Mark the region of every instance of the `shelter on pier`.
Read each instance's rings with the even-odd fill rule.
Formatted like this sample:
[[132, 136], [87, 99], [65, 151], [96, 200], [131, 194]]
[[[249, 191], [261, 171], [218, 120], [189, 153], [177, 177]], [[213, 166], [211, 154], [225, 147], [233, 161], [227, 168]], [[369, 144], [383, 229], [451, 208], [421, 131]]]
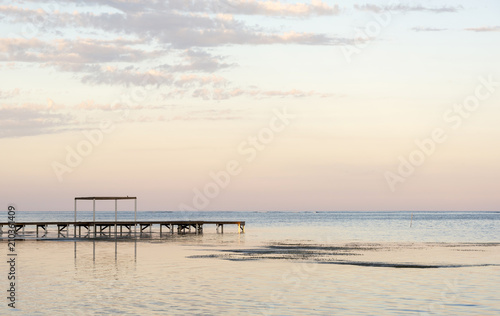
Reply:
[[137, 197], [132, 197], [126, 196], [128, 197], [75, 197], [74, 220], [76, 224], [77, 220], [77, 201], [80, 200], [92, 200], [93, 202], [93, 222], [95, 222], [96, 201], [101, 200], [114, 200], [115, 202], [115, 223], [117, 220], [117, 201], [120, 200], [135, 200], [134, 207], [134, 221], [138, 220], [137, 219]]

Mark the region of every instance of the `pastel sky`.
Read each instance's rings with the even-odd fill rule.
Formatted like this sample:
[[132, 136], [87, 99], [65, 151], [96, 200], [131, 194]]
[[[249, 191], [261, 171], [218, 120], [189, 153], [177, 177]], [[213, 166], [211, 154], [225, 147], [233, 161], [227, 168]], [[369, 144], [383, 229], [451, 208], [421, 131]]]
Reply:
[[189, 0], [157, 1], [133, 0], [25, 1], [0, 1], [0, 184], [2, 205], [14, 203], [23, 210], [72, 210], [74, 196], [138, 196], [138, 210], [295, 210], [300, 211], [377, 210], [499, 210], [500, 160], [500, 2], [492, 0], [464, 1], [366, 1]]

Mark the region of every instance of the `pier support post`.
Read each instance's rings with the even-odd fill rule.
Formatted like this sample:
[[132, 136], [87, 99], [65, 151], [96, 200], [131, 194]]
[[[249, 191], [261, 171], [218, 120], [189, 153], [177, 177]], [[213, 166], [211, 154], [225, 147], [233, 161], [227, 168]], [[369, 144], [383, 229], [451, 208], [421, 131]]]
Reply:
[[135, 199], [134, 202], [134, 236], [135, 234], [134, 238], [137, 238], [137, 199]]
[[218, 234], [219, 232], [219, 227], [220, 229], [220, 233], [223, 233], [223, 224], [216, 224], [216, 230]]
[[[77, 211], [77, 200], [75, 197], [74, 204], [74, 236], [76, 239], [76, 229], [77, 215], [76, 217]], [[38, 229], [37, 231], [37, 237], [38, 235]], [[76, 243], [75, 245], [75, 251], [76, 249]], [[76, 252], [75, 255], [76, 257]]]
[[38, 238], [39, 234], [39, 228], [42, 228], [44, 231], [44, 235], [46, 235], [47, 231], [46, 225], [42, 225], [38, 224], [36, 226], [36, 235]]
[[196, 224], [197, 228], [196, 226], [196, 234], [202, 234], [203, 232], [203, 224]]
[[94, 235], [94, 239], [96, 236], [96, 232], [95, 217], [95, 197], [93, 200], [93, 225]]
[[117, 199], [115, 199], [115, 237], [117, 234]]

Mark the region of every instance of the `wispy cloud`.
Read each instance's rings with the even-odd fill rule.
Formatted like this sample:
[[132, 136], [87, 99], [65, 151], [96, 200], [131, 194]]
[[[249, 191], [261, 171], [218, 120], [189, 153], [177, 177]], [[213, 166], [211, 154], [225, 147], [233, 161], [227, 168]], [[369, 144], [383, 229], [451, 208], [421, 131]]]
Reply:
[[90, 99], [91, 100], [86, 100], [80, 103], [73, 108], [77, 110], [92, 111], [116, 111], [133, 110], [131, 111], [140, 110], [163, 110], [168, 109], [168, 106], [156, 105], [147, 105], [149, 106], [141, 105], [128, 105], [121, 103], [112, 103], [114, 104], [109, 103], [101, 104], [94, 100]]
[[26, 136], [58, 133], [68, 131], [76, 131], [97, 128], [104, 117], [97, 112], [107, 112], [106, 119], [110, 119], [116, 123], [129, 122], [144, 122], [159, 121], [163, 120], [170, 106], [164, 105], [131, 105], [119, 103], [113, 104], [101, 104], [93, 100], [87, 100], [75, 106], [66, 105], [54, 102], [52, 99], [48, 99], [46, 103], [24, 103], [20, 104], [6, 103], [0, 105], [0, 126], [2, 126], [0, 133], [0, 138]]
[[30, 39], [20, 38], [0, 38], [0, 60], [5, 61], [40, 62], [92, 63], [115, 62], [136, 62], [160, 56], [161, 52], [157, 51], [149, 52], [142, 49], [135, 49], [130, 47], [130, 45], [142, 44], [140, 41], [133, 41], [121, 39], [109, 40], [82, 39], [74, 40], [67, 40], [61, 39], [49, 41], [45, 41], [34, 38]]
[[[99, 112], [106, 113], [106, 117], [117, 123], [141, 123], [175, 121], [183, 120], [187, 121], [196, 120], [231, 120], [242, 119], [242, 115], [236, 115], [237, 111], [228, 109], [212, 109], [193, 111], [186, 111], [181, 108], [170, 105], [136, 105], [100, 103], [91, 99], [82, 102], [74, 106], [70, 106], [56, 103], [49, 98], [46, 103], [0, 104], [0, 124], [2, 128], [0, 132], [0, 138], [15, 137], [49, 134], [71, 131], [77, 131], [98, 128], [103, 116]], [[126, 117], [122, 113], [127, 113]]]
[[292, 98], [315, 97], [326, 97], [332, 96], [314, 91], [304, 91], [296, 89], [292, 89], [287, 91], [256, 89], [251, 89], [229, 88], [228, 89], [220, 88], [211, 89], [207, 88], [201, 88], [193, 91], [192, 96], [206, 100], [224, 100], [242, 96], [251, 97], [256, 99], [273, 98], [283, 98], [288, 97]]
[[177, 63], [174, 65], [162, 65], [160, 68], [169, 70], [173, 72], [203, 72], [212, 73], [220, 70], [237, 66], [237, 63], [227, 63], [223, 61], [227, 58], [220, 55], [213, 55], [206, 51], [198, 49], [187, 49], [181, 52], [182, 63]]
[[468, 28], [464, 29], [468, 31], [479, 32], [500, 32], [500, 26], [483, 26], [485, 27]]
[[[215, 14], [219, 13], [245, 15], [283, 16], [296, 17], [325, 16], [339, 14], [340, 10], [337, 4], [332, 6], [321, 0], [313, 0], [309, 3], [289, 3], [273, 0], [264, 1], [250, 0], [192, 0], [188, 1], [182, 0], [158, 1], [136, 1], [132, 0], [128, 1], [118, 0], [84, 0], [79, 2], [80, 5], [88, 5], [106, 6], [114, 8], [124, 13], [128, 13], [146, 11], [164, 12], [173, 11], [197, 13], [210, 13]], [[57, 0], [54, 2], [62, 4], [73, 3], [75, 1], [65, 0]]]
[[8, 90], [0, 90], [0, 99], [9, 99], [20, 95], [20, 89], [18, 88], [14, 88], [16, 89]]
[[[175, 48], [208, 47], [231, 44], [235, 45], [246, 44], [258, 45], [263, 44], [289, 43], [315, 45], [333, 45], [343, 43], [349, 39], [339, 38], [330, 38], [323, 34], [300, 33], [294, 32], [278, 34], [250, 26], [241, 21], [234, 19], [232, 15], [222, 14], [208, 14], [199, 10], [185, 12], [174, 10], [148, 10], [148, 4], [137, 10], [114, 13], [75, 12], [71, 13], [57, 11], [53, 12], [46, 12], [41, 9], [37, 10], [20, 8], [13, 6], [0, 6], [0, 15], [6, 20], [16, 23], [26, 23], [35, 21], [37, 27], [45, 30], [52, 29], [62, 30], [69, 27], [86, 28], [112, 33], [116, 36], [134, 35], [140, 38], [167, 44]], [[300, 8], [325, 8], [325, 4], [321, 2], [315, 5], [297, 5], [282, 4], [274, 1], [265, 4], [266, 10], [284, 11], [286, 17], [288, 11], [293, 12], [300, 12]], [[241, 6], [251, 6], [253, 2], [237, 2]], [[108, 4], [118, 4], [112, 1]], [[37, 15], [39, 19], [32, 19]]]
[[416, 32], [435, 32], [446, 31], [449, 29], [444, 28], [440, 28], [426, 27], [413, 27], [412, 30]]
[[133, 66], [128, 66], [124, 68], [119, 68], [115, 66], [103, 66], [97, 69], [92, 67], [92, 71], [86, 72], [81, 79], [83, 83], [92, 84], [121, 85], [128, 86], [132, 85], [139, 86], [147, 86], [151, 85], [156, 86], [167, 85], [174, 82], [174, 75], [153, 69], [143, 71]]
[[0, 125], [3, 127], [0, 131], [0, 138], [9, 137], [16, 137], [43, 134], [51, 133], [70, 128], [71, 124], [74, 120], [74, 116], [51, 110], [50, 104], [46, 105], [36, 104], [24, 104], [20, 106], [14, 105], [4, 104], [0, 106]]
[[391, 5], [381, 5], [365, 4], [363, 5], [354, 5], [355, 9], [362, 11], [372, 12], [376, 13], [380, 13], [385, 11], [404, 12], [421, 12], [444, 13], [452, 13], [457, 12], [464, 8], [461, 6], [450, 6], [432, 7], [428, 7], [421, 5], [407, 5], [403, 4]]
[[[48, 40], [43, 37], [29, 38], [0, 38], [0, 61], [37, 63], [41, 67], [51, 66], [60, 71], [74, 73], [84, 84], [99, 85], [173, 86], [170, 92], [175, 91], [181, 95], [202, 95], [201, 90], [219, 88], [222, 83], [227, 84], [227, 80], [219, 76], [215, 77], [200, 76], [200, 73], [215, 74], [219, 71], [238, 66], [221, 55], [211, 53], [209, 49], [230, 45], [263, 45], [286, 44], [311, 45], [342, 45], [355, 43], [353, 39], [311, 32], [277, 31], [249, 25], [241, 20], [236, 19], [234, 15], [253, 15], [308, 18], [321, 15], [337, 15], [340, 11], [337, 5], [331, 6], [320, 0], [314, 0], [309, 3], [288, 3], [277, 1], [235, 0], [225, 1], [210, 1], [206, 0], [155, 2], [102, 0], [83, 0], [78, 2], [78, 10], [71, 12], [62, 10], [35, 9], [31, 6], [0, 6], [0, 17], [12, 23], [31, 23], [44, 34], [51, 31], [61, 35], [58, 40]], [[66, 39], [74, 30], [85, 30], [91, 37]], [[60, 7], [73, 1], [54, 1]], [[106, 35], [99, 39], [93, 38], [96, 34]], [[94, 6], [98, 6], [103, 10], [90, 10]], [[224, 93], [224, 97], [216, 99], [224, 99], [230, 94]], [[199, 91], [193, 94], [188, 88]]]
[[244, 118], [242, 114], [237, 111], [228, 109], [207, 109], [209, 110], [204, 110], [190, 111], [186, 113], [181, 115], [177, 115], [173, 116], [170, 120], [177, 121], [187, 121], [208, 120], [212, 121], [227, 120], [240, 120]]

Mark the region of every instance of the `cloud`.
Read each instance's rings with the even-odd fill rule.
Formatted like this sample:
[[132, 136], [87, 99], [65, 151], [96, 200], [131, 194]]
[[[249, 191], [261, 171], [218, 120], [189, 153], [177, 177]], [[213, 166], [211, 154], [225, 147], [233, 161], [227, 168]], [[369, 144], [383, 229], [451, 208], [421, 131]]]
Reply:
[[[296, 98], [312, 96], [327, 97], [332, 95], [319, 93], [314, 91], [304, 91], [297, 89], [291, 89], [287, 91], [271, 90], [260, 89], [256, 87], [249, 89], [242, 89], [234, 86], [234, 84], [223, 77], [215, 74], [205, 75], [193, 73], [173, 72], [167, 72], [161, 69], [140, 70], [139, 68], [131, 66], [120, 68], [113, 66], [103, 66], [97, 67], [69, 67], [69, 71], [82, 71], [81, 79], [83, 83], [90, 84], [99, 84], [133, 86], [145, 87], [135, 92], [147, 94], [148, 96], [147, 100], [152, 100], [156, 94], [161, 95], [161, 100], [170, 99], [178, 99], [186, 97], [190, 97], [199, 98], [205, 100], [225, 100], [236, 97], [245, 96], [255, 98], [282, 97], [292, 97]], [[80, 104], [79, 109], [86, 109], [115, 110], [109, 106], [97, 108], [95, 104]], [[59, 65], [60, 69], [64, 69], [66, 65]]]
[[[220, 13], [227, 14], [250, 15], [278, 16], [285, 17], [301, 17], [337, 15], [340, 11], [338, 5], [330, 6], [321, 0], [313, 0], [309, 3], [289, 3], [273, 0], [264, 1], [250, 0], [192, 0], [188, 1], [182, 0], [158, 1], [137, 1], [107, 0], [87, 0], [78, 2], [81, 5], [97, 5], [102, 7], [106, 6], [114, 8], [124, 13], [140, 12], [149, 11], [162, 12], [175, 11], [197, 13], [211, 13], [215, 14]], [[64, 0], [54, 1], [61, 4], [69, 3], [74, 4], [74, 1]]]
[[91, 71], [83, 75], [81, 79], [82, 83], [91, 84], [122, 85], [127, 86], [133, 85], [138, 86], [158, 86], [172, 84], [174, 81], [174, 75], [153, 69], [143, 71], [133, 66], [129, 66], [125, 68], [119, 68], [115, 66], [103, 66], [99, 68], [92, 68]]
[[173, 116], [172, 121], [180, 121], [178, 120], [187, 121], [208, 120], [212, 121], [227, 120], [237, 120], [244, 119], [244, 116], [236, 113], [238, 112], [233, 110], [227, 109], [208, 109], [206, 110], [189, 111], [188, 113]]
[[418, 32], [436, 32], [445, 31], [449, 29], [441, 28], [423, 27], [413, 27], [412, 30]]
[[18, 88], [14, 88], [16, 89], [8, 90], [0, 90], [0, 99], [9, 99], [20, 95], [20, 89]]
[[156, 106], [150, 105], [128, 105], [121, 103], [116, 103], [100, 104], [93, 100], [87, 100], [80, 103], [73, 108], [77, 110], [90, 111], [113, 111], [136, 110], [163, 110], [168, 108], [167, 106], [155, 105]]
[[183, 63], [178, 63], [174, 65], [162, 65], [161, 68], [167, 69], [173, 72], [203, 72], [212, 73], [223, 69], [230, 68], [237, 66], [237, 63], [226, 63], [222, 61], [226, 59], [224, 56], [216, 55], [212, 55], [206, 51], [198, 49], [187, 49], [182, 51], [181, 56], [183, 60]]
[[354, 5], [355, 9], [360, 11], [364, 11], [376, 13], [379, 13], [387, 11], [400, 12], [420, 12], [445, 13], [452, 13], [457, 12], [464, 8], [461, 6], [453, 6], [431, 7], [427, 7], [420, 5], [406, 5], [402, 4], [392, 5], [384, 5], [384, 6], [369, 4], [365, 4], [363, 5]]
[[[0, 131], [0, 138], [15, 137], [58, 133], [68, 131], [78, 131], [90, 129], [98, 127], [104, 116], [107, 120], [112, 119], [115, 123], [130, 122], [147, 122], [160, 119], [146, 119], [150, 113], [162, 113], [170, 107], [166, 105], [129, 105], [120, 103], [116, 104], [100, 104], [92, 100], [87, 100], [75, 106], [70, 106], [54, 102], [51, 98], [45, 103], [0, 104], [0, 124], [2, 128]], [[106, 116], [95, 112], [108, 112]]]
[[[51, 29], [60, 32], [70, 27], [99, 30], [120, 36], [133, 35], [148, 42], [157, 41], [175, 48], [210, 47], [225, 45], [234, 45], [249, 44], [253, 45], [268, 44], [282, 44], [286, 43], [316, 45], [333, 45], [345, 43], [349, 39], [341, 38], [330, 38], [323, 34], [317, 34], [293, 32], [282, 34], [264, 30], [257, 27], [251, 27], [227, 14], [210, 14], [209, 6], [203, 11], [204, 5], [190, 11], [184, 12], [171, 8], [181, 6], [177, 1], [159, 10], [150, 9], [162, 4], [150, 5], [144, 3], [136, 10], [127, 10], [122, 7], [136, 6], [134, 3], [109, 1], [93, 1], [92, 3], [103, 5], [109, 5], [121, 8], [123, 12], [108, 13], [80, 12], [76, 11], [71, 13], [59, 11], [47, 12], [42, 9], [25, 9], [12, 6], [0, 6], [0, 16], [3, 15], [4, 19], [16, 23], [34, 23], [36, 27], [44, 31]], [[286, 4], [275, 1], [260, 2], [252, 1], [230, 1], [232, 10], [237, 14], [244, 14], [248, 12], [263, 15], [272, 11], [276, 14], [308, 16], [313, 12], [320, 13], [336, 14], [338, 9], [333, 8], [320, 1], [313, 1], [311, 5], [301, 4]], [[183, 5], [191, 8], [188, 1], [182, 1]], [[129, 51], [132, 56], [136, 55], [137, 51]], [[211, 2], [201, 1], [200, 3], [217, 3]]]
[[86, 39], [68, 40], [60, 39], [49, 41], [44, 41], [34, 38], [30, 39], [20, 38], [0, 38], [0, 60], [7, 61], [36, 62], [96, 63], [111, 62], [136, 62], [160, 56], [160, 51], [150, 52], [132, 48], [128, 45], [137, 45], [142, 43], [139, 41], [132, 41], [119, 38], [114, 40], [104, 40]]
[[[128, 66], [124, 68], [119, 68], [115, 66], [103, 66], [99, 67], [85, 67], [80, 70], [83, 72], [81, 79], [83, 83], [92, 84], [122, 85], [127, 86], [133, 85], [145, 87], [150, 86], [167, 88], [171, 87], [187, 89], [196, 87], [209, 85], [215, 87], [226, 85], [229, 82], [224, 78], [215, 74], [209, 75], [204, 75], [168, 72], [161, 69], [140, 70], [139, 68], [132, 66]], [[77, 70], [74, 68], [69, 68], [73, 71]]]
[[16, 137], [51, 133], [55, 132], [59, 132], [66, 129], [70, 129], [71, 123], [74, 119], [73, 115], [55, 112], [51, 110], [50, 105], [30, 104], [24, 104], [20, 106], [8, 105], [4, 104], [0, 106], [0, 124], [2, 128], [0, 131], [0, 138], [11, 137]]
[[484, 27], [468, 28], [464, 29], [468, 31], [479, 32], [499, 32], [500, 30], [500, 26], [486, 26]]
[[203, 86], [210, 85], [214, 87], [218, 87], [223, 86], [227, 84], [227, 80], [222, 77], [214, 75], [209, 76], [189, 75], [181, 75], [174, 83], [175, 86], [184, 88], [188, 88], [198, 86]]
[[[148, 122], [182, 120], [232, 120], [241, 119], [241, 115], [235, 115], [233, 110], [219, 110], [209, 109], [199, 112], [173, 115], [171, 105], [111, 103], [101, 103], [90, 99], [73, 106], [58, 103], [49, 98], [43, 103], [5, 104], [0, 105], [0, 123], [2, 127], [0, 138], [48, 134], [69, 131], [77, 131], [97, 127], [103, 116], [113, 119], [116, 123], [125, 122]], [[179, 96], [179, 93], [195, 98], [218, 101], [239, 97], [250, 97], [258, 99], [269, 98], [287, 98], [320, 97], [329, 96], [313, 91], [304, 91], [296, 89], [284, 90], [268, 90], [255, 88], [243, 89], [231, 87], [227, 87], [224, 79], [217, 76], [193, 76], [180, 77], [179, 88], [172, 88], [175, 96]]]
[[225, 100], [236, 97], [245, 96], [259, 99], [275, 97], [280, 98], [290, 97], [292, 98], [315, 97], [327, 97], [332, 95], [323, 94], [313, 91], [304, 91], [296, 89], [292, 89], [287, 91], [276, 90], [254, 89], [226, 88], [216, 88], [212, 89], [206, 88], [201, 88], [193, 91], [192, 97], [199, 98], [206, 100]]
[[337, 44], [345, 39], [330, 38], [325, 35], [305, 33], [276, 34], [251, 27], [239, 21], [225, 18], [219, 15], [214, 17], [196, 14], [184, 15], [169, 13], [165, 15], [154, 13], [136, 14], [127, 16], [126, 23], [115, 22], [125, 17], [115, 17], [112, 27], [105, 22], [102, 25], [112, 31], [138, 34], [142, 33], [164, 44], [170, 44], [174, 48], [207, 47], [214, 47], [224, 45], [252, 45], [285, 44], [330, 45]]
[[248, 15], [280, 16], [304, 17], [325, 15], [326, 16], [337, 15], [340, 11], [338, 5], [331, 6], [320, 0], [313, 0], [310, 4], [300, 3], [289, 4], [278, 1], [269, 1], [243, 0], [241, 1], [221, 1], [220, 7], [224, 13]]
[[[297, 20], [312, 19], [319, 16], [334, 16], [340, 14], [340, 8], [320, 0], [293, 3], [275, 0], [181, 0], [159, 1], [131, 0], [55, 0], [47, 3], [25, 0], [15, 2], [11, 5], [0, 5], [0, 18], [4, 25], [10, 24], [17, 33], [0, 38], [0, 61], [4, 61], [2, 67], [37, 67], [69, 73], [86, 85], [105, 85], [126, 87], [124, 94], [120, 96], [120, 100], [112, 104], [96, 101], [73, 101], [75, 106], [59, 104], [49, 99], [46, 104], [0, 105], [0, 120], [3, 130], [0, 137], [8, 137], [49, 133], [65, 130], [80, 129], [95, 123], [92, 119], [81, 121], [89, 113], [94, 117], [113, 115], [122, 110], [135, 110], [135, 116], [126, 120], [155, 120], [158, 113], [147, 112], [157, 109], [158, 96], [165, 98], [192, 98], [216, 101], [239, 97], [259, 98], [296, 98], [325, 96], [313, 91], [303, 91], [299, 89], [271, 90], [255, 88], [242, 88], [219, 74], [238, 65], [232, 58], [219, 54], [217, 49], [229, 46], [262, 45], [339, 45], [354, 44], [354, 39], [315, 32], [306, 32], [296, 29], [296, 24], [289, 23], [288, 27], [276, 28], [253, 24], [256, 18]], [[0, 99], [7, 100], [25, 94], [27, 90], [5, 90], [0, 90]], [[226, 113], [218, 117], [234, 118], [234, 114]], [[147, 94], [143, 99], [135, 92]]]

